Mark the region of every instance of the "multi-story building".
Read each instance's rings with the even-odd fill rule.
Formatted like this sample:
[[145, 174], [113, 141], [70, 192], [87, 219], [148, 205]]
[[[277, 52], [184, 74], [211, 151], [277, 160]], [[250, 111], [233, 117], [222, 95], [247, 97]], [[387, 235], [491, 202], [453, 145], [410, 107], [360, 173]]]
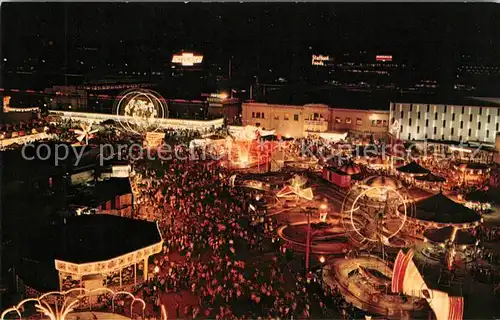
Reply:
[[485, 143], [494, 145], [496, 134], [499, 130], [500, 116], [500, 99], [490, 99], [470, 98], [458, 103], [452, 104], [406, 103], [398, 102], [390, 103], [390, 116], [393, 132], [402, 139], [407, 140], [422, 140], [427, 139]]
[[292, 137], [302, 137], [312, 133], [343, 132], [349, 132], [356, 136], [367, 136], [373, 134], [382, 137], [387, 132], [389, 115], [389, 111], [334, 108], [324, 104], [286, 105], [259, 103], [250, 102], [252, 103], [243, 103], [242, 108], [242, 121], [243, 125], [250, 125], [260, 127], [266, 130], [276, 130], [277, 134]]

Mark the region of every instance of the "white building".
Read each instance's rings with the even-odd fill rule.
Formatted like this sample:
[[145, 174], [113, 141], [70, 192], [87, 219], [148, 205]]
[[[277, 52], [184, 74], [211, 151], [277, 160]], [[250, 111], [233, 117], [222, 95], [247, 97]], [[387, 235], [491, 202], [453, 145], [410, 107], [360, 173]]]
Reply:
[[466, 104], [438, 104], [416, 103], [399, 103], [401, 102], [390, 103], [390, 120], [396, 130], [394, 130], [400, 139], [407, 140], [422, 140], [427, 139], [486, 143], [494, 145], [496, 134], [499, 130], [500, 114], [500, 99], [485, 99], [473, 98]]

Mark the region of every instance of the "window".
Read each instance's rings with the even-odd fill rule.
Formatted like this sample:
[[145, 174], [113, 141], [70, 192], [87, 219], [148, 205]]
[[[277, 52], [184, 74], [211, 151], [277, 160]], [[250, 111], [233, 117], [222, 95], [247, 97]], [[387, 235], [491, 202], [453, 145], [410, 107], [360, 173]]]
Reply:
[[373, 127], [377, 126], [376, 125], [376, 120], [372, 120], [371, 125]]
[[434, 119], [435, 118], [436, 121], [438, 118], [438, 114], [436, 111], [435, 115]]
[[347, 124], [351, 124], [352, 123], [352, 119], [350, 117], [346, 117], [345, 122]]
[[434, 135], [437, 133], [437, 127], [434, 127], [434, 131], [433, 129]]
[[284, 120], [288, 121], [289, 119], [289, 114], [285, 114], [284, 116]]
[[462, 108], [461, 113], [464, 114], [465, 108], [463, 105]]
[[430, 112], [430, 105], [427, 105], [427, 112]]
[[264, 116], [264, 112], [262, 112], [261, 115], [262, 119], [266, 118]]
[[414, 105], [410, 104], [410, 108], [409, 111], [412, 112], [413, 108], [413, 106]]
[[444, 140], [444, 134], [442, 134], [441, 139], [442, 140]]
[[492, 122], [491, 121], [491, 115], [488, 115], [487, 120], [488, 123]]
[[420, 121], [421, 117], [421, 112], [419, 111], [417, 115], [417, 117]]
[[459, 141], [462, 141], [462, 135], [459, 136]]
[[447, 105], [445, 105], [444, 108], [444, 113], [448, 112], [447, 111]]
[[455, 121], [455, 113], [453, 113], [452, 116], [452, 121]]
[[260, 119], [261, 115], [261, 114], [262, 113], [258, 112], [257, 111], [256, 118]]
[[410, 117], [408, 122], [409, 124], [410, 127], [412, 124], [412, 120]]
[[471, 115], [470, 113], [469, 120], [470, 121], [472, 121], [473, 117], [472, 113]]
[[451, 131], [451, 135], [454, 135], [454, 129], [452, 126]]
[[257, 122], [255, 125], [256, 127], [260, 127], [260, 123]]
[[498, 108], [497, 111], [497, 116], [500, 116], [500, 108]]
[[478, 130], [482, 129], [481, 128], [481, 122], [478, 122]]
[[298, 114], [294, 114], [294, 121], [299, 121], [299, 115]]
[[357, 118], [356, 121], [356, 125], [361, 126], [362, 124], [362, 119], [361, 118]]
[[496, 131], [499, 131], [499, 123], [497, 123], [496, 126]]
[[426, 132], [425, 137], [426, 140], [428, 138], [428, 134]]
[[489, 130], [487, 130], [486, 133], [486, 138], [489, 138]]
[[417, 134], [419, 134], [420, 128], [421, 127], [417, 126]]
[[252, 118], [255, 118], [255, 112], [252, 112]]
[[411, 140], [411, 133], [408, 133], [408, 140]]
[[341, 118], [339, 117], [335, 117], [335, 123], [341, 123]]
[[446, 120], [443, 120], [443, 127], [446, 127]]
[[469, 138], [470, 137], [472, 132], [472, 131], [469, 127], [468, 134]]
[[403, 126], [401, 124], [400, 128], [400, 132], [403, 132]]
[[429, 121], [430, 120], [426, 119], [426, 127], [430, 126], [429, 125]]
[[387, 125], [387, 120], [383, 120], [383, 125], [385, 128], [388, 124]]
[[460, 129], [463, 129], [463, 121], [460, 121]]
[[279, 120], [279, 115], [277, 114], [274, 115], [274, 120]]
[[314, 113], [313, 116], [313, 120], [315, 120], [321, 117], [320, 116], [318, 113]]
[[401, 118], [404, 118], [404, 111], [401, 111]]
[[482, 115], [482, 107], [480, 107], [479, 110], [479, 115]]

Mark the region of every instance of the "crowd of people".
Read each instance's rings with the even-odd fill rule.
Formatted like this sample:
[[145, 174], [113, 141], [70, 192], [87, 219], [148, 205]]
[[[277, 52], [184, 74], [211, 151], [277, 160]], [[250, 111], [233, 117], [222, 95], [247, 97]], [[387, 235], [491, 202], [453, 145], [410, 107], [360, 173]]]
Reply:
[[[231, 174], [220, 166], [204, 164], [188, 160], [173, 159], [162, 163], [164, 174], [160, 179], [151, 167], [150, 161], [136, 164], [134, 169], [152, 177], [146, 192], [148, 203], [154, 203], [156, 210], [163, 211], [160, 226], [165, 242], [163, 253], [155, 262], [160, 271], [144, 285], [141, 294], [153, 304], [157, 305], [162, 293], [189, 291], [198, 298], [198, 303], [185, 309], [184, 316], [195, 318], [199, 316], [218, 319], [293, 318], [311, 318], [312, 306], [323, 300], [316, 299], [312, 302], [306, 286], [306, 279], [286, 269], [276, 244], [266, 237], [266, 230], [272, 229], [266, 220], [254, 217], [260, 212], [254, 208], [259, 205], [254, 203], [255, 195], [247, 190], [231, 187], [229, 180]], [[182, 260], [174, 262], [170, 261], [170, 257], [173, 252], [180, 254]], [[266, 249], [272, 252], [263, 264]], [[320, 314], [326, 312], [321, 308], [315, 308]], [[255, 221], [265, 221], [260, 224]]]

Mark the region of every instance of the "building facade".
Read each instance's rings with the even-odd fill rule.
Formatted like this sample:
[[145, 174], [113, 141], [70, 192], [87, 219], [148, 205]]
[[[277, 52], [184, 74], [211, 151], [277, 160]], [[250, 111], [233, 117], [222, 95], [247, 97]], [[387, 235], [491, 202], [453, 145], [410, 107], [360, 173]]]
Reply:
[[313, 133], [344, 132], [348, 132], [355, 136], [368, 136], [373, 134], [382, 137], [387, 133], [389, 115], [388, 111], [353, 109], [333, 108], [323, 104], [289, 105], [284, 105], [260, 103], [243, 103], [242, 108], [242, 124], [260, 127], [266, 130], [276, 130], [277, 134], [288, 137], [303, 137]]
[[481, 105], [456, 105], [434, 104], [404, 103], [390, 103], [390, 114], [391, 124], [393, 124], [394, 132], [400, 139], [409, 140], [422, 140], [427, 139], [485, 143], [494, 145], [496, 134], [499, 130], [500, 114], [500, 107], [493, 103], [489, 106]]

